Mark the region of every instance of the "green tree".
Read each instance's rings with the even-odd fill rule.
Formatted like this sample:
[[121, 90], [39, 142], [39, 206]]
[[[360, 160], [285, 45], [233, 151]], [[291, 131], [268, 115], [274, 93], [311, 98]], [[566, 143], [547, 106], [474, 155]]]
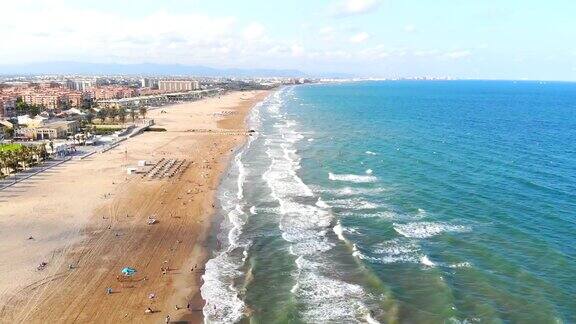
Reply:
[[120, 108], [118, 111], [118, 115], [121, 122], [124, 123], [125, 123], [126, 119], [126, 110], [124, 108]]
[[97, 117], [102, 120], [104, 120], [107, 114], [107, 113], [104, 109], [100, 109], [97, 113]]
[[112, 119], [113, 119], [118, 115], [118, 111], [117, 109], [112, 107], [107, 110], [107, 116]]
[[147, 112], [147, 108], [143, 106], [144, 107], [140, 107], [139, 110], [139, 112], [143, 119], [147, 118], [146, 117]]
[[85, 117], [86, 121], [90, 124], [92, 124], [93, 118], [94, 120], [94, 115], [90, 109], [86, 114]]
[[19, 158], [17, 152], [13, 151], [8, 151], [6, 155], [7, 155], [7, 167], [9, 170], [9, 174], [11, 169], [13, 171], [15, 172], [18, 171], [19, 167]]
[[8, 160], [9, 158], [7, 152], [3, 151], [0, 151], [0, 177], [2, 178], [6, 177], [9, 173], [8, 166]]
[[132, 120], [133, 123], [135, 121], [136, 113], [134, 108], [132, 107], [131, 106], [130, 111], [129, 113]]
[[29, 113], [30, 117], [35, 117], [33, 116], [39, 115], [42, 109], [38, 106], [37, 106], [31, 105], [33, 106], [29, 106], [28, 111], [28, 115]]
[[28, 105], [23, 101], [22, 97], [18, 97], [16, 100], [15, 107], [15, 109], [19, 116], [25, 114], [28, 108]]
[[41, 160], [46, 160], [49, 156], [48, 152], [47, 152], [45, 144], [40, 144], [38, 145], [38, 149], [39, 155]]

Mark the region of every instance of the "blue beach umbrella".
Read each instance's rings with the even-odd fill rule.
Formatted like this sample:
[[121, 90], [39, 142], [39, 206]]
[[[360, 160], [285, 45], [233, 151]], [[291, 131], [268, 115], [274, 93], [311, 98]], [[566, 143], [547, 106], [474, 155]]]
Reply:
[[123, 275], [128, 276], [133, 276], [137, 272], [134, 268], [128, 267], [126, 267], [121, 270], [121, 271]]

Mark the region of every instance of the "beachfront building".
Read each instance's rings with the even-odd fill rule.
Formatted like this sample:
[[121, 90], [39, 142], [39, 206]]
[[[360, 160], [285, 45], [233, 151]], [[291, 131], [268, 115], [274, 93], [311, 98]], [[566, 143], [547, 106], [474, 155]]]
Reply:
[[73, 80], [69, 79], [68, 81], [67, 79], [66, 85], [69, 89], [74, 90], [81, 91], [83, 92], [88, 90], [94, 86], [95, 82], [92, 80]]
[[36, 115], [36, 116], [32, 118], [28, 115], [20, 115], [18, 116], [17, 117], [17, 124], [20, 125], [33, 128], [38, 127], [44, 123], [48, 118], [41, 115]]
[[70, 135], [74, 135], [78, 130], [81, 124], [77, 121], [58, 120], [54, 121], [46, 121], [42, 123], [33, 125], [25, 128], [20, 128], [15, 131], [15, 136], [32, 140], [39, 140], [65, 138]]
[[59, 88], [39, 88], [41, 89], [28, 88], [20, 93], [20, 96], [25, 103], [31, 105], [44, 107], [45, 109], [52, 110], [63, 107], [67, 108], [74, 107], [81, 107], [83, 102], [83, 92]]
[[121, 86], [112, 85], [108, 86], [102, 86], [90, 89], [91, 97], [97, 100], [107, 100], [114, 99], [129, 98], [135, 96], [135, 90], [125, 86]]
[[158, 81], [155, 79], [147, 78], [143, 78], [140, 80], [140, 84], [141, 88], [154, 88], [158, 87]]
[[15, 116], [16, 100], [16, 98], [12, 97], [0, 97], [0, 118], [4, 118], [11, 117]]
[[103, 108], [130, 108], [146, 106], [161, 106], [172, 102], [185, 101], [190, 101], [199, 100], [205, 97], [221, 94], [223, 90], [216, 88], [218, 89], [213, 89], [174, 93], [167, 93], [154, 95], [142, 96], [128, 98], [104, 100], [98, 101], [99, 106]]
[[21, 95], [22, 100], [27, 104], [37, 106], [41, 106], [47, 109], [56, 109], [58, 106], [59, 99], [57, 94], [53, 93], [39, 93], [32, 90], [25, 91]]
[[158, 87], [160, 91], [171, 93], [169, 92], [182, 92], [195, 90], [199, 89], [199, 85], [198, 81], [192, 80], [163, 80], [158, 82]]
[[11, 137], [11, 132], [14, 128], [14, 124], [8, 120], [0, 119], [0, 140], [2, 140], [6, 138]]

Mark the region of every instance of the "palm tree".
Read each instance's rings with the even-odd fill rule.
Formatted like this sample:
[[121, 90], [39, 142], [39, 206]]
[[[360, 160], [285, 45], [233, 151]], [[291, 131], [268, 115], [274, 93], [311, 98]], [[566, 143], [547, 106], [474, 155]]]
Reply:
[[39, 144], [38, 146], [39, 154], [39, 158], [42, 160], [46, 160], [48, 157], [49, 156], [47, 151], [46, 148], [45, 144]]
[[39, 145], [33, 145], [35, 146], [30, 146], [30, 148], [32, 155], [33, 162], [32, 165], [36, 165], [40, 163], [40, 149]]
[[140, 107], [139, 110], [139, 112], [143, 119], [147, 118], [146, 117], [147, 112], [147, 108], [143, 106], [144, 107]]
[[92, 111], [88, 111], [85, 116], [87, 122], [90, 124], [92, 123], [94, 117], [94, 113], [93, 115]]
[[[7, 158], [7, 166], [8, 170], [12, 169], [13, 171], [17, 171], [19, 166], [19, 161], [18, 156], [15, 151], [10, 151], [5, 153], [7, 153], [8, 160]], [[8, 175], [10, 172], [9, 170]]]
[[22, 167], [24, 169], [32, 164], [33, 160], [33, 153], [30, 147], [26, 146], [22, 146], [18, 151], [18, 157], [19, 163]]
[[130, 109], [130, 116], [132, 120], [133, 124], [134, 123], [136, 115], [135, 109], [132, 106]]
[[97, 113], [97, 116], [100, 121], [100, 123], [104, 123], [104, 120], [107, 114], [105, 110], [104, 109], [100, 109]]
[[8, 175], [9, 174], [8, 165], [8, 155], [6, 151], [0, 151], [0, 177], [2, 177], [2, 178]]
[[118, 112], [118, 115], [120, 120], [122, 124], [125, 123], [126, 119], [126, 112], [124, 108], [120, 108]]

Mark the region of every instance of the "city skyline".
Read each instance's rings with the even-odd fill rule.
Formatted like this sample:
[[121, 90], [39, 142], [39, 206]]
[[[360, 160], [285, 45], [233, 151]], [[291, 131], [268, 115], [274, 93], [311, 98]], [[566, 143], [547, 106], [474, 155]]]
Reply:
[[0, 32], [9, 49], [0, 52], [0, 61], [5, 65], [62, 61], [129, 64], [145, 63], [195, 65], [219, 68], [266, 69], [294, 69], [310, 74], [343, 73], [361, 77], [411, 77], [422, 76], [488, 79], [576, 80], [576, 48], [571, 40], [576, 39], [576, 29], [569, 14], [576, 9], [576, 3], [565, 0], [544, 4], [534, 1], [471, 1], [465, 2], [444, 0], [426, 4], [420, 1], [376, 0], [355, 0], [277, 3], [254, 1], [243, 3], [228, 1], [217, 2], [172, 0], [160, 2], [126, 0], [78, 2], [63, 0], [28, 0], [3, 4], [5, 15], [0, 25]]

